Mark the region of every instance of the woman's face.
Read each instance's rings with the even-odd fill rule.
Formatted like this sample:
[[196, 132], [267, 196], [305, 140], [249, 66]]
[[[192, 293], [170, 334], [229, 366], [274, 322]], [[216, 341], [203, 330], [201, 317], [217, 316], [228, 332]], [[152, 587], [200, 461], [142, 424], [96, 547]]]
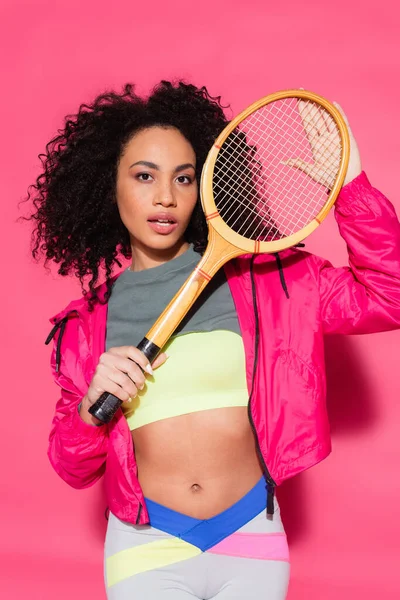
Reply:
[[128, 230], [130, 235], [133, 257], [139, 253], [146, 256], [161, 256], [165, 253], [169, 259], [183, 252], [188, 246], [184, 239], [184, 234], [188, 225], [198, 197], [198, 188], [195, 174], [196, 158], [193, 148], [184, 136], [175, 128], [150, 127], [137, 133], [127, 144], [119, 163], [117, 175], [117, 203], [121, 219]]

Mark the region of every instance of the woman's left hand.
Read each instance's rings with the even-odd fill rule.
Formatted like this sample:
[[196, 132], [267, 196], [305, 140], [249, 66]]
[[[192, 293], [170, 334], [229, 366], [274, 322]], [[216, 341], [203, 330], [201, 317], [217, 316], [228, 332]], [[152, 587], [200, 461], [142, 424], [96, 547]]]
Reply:
[[[300, 169], [316, 181], [330, 189], [332, 188], [334, 181], [333, 173], [336, 173], [340, 157], [340, 137], [337, 129], [330, 127], [316, 106], [300, 100], [298, 105], [308, 139], [313, 153], [314, 163], [311, 164], [299, 158], [293, 158], [285, 161], [285, 164]], [[341, 114], [347, 126], [350, 140], [350, 154], [348, 168], [343, 184], [345, 185], [351, 181], [362, 172], [360, 153], [357, 144], [348, 122], [347, 117], [338, 103], [333, 103]], [[326, 154], [326, 149], [330, 147], [330, 154], [328, 160]]]
[[336, 102], [332, 102], [341, 114], [347, 126], [350, 140], [350, 154], [348, 167], [344, 181], [343, 185], [345, 185], [357, 177], [362, 171], [361, 159], [359, 150], [358, 146], [351, 129], [347, 118], [341, 106]]

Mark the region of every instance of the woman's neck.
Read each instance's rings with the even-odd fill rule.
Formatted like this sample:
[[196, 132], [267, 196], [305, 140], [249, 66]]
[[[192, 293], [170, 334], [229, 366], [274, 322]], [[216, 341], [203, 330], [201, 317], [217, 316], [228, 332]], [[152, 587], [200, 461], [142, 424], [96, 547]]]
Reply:
[[186, 252], [190, 246], [189, 242], [184, 241], [171, 248], [161, 250], [141, 247], [136, 244], [131, 244], [132, 256], [132, 262], [130, 268], [131, 271], [140, 271], [156, 267], [176, 258]]

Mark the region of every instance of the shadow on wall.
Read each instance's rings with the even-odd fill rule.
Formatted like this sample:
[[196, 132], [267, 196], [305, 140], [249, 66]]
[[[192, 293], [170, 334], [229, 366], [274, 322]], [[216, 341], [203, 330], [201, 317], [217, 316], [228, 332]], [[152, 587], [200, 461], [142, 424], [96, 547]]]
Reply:
[[[333, 438], [344, 435], [349, 436], [371, 427], [377, 417], [377, 410], [370, 390], [368, 386], [368, 379], [357, 354], [357, 348], [351, 336], [326, 336], [325, 341], [325, 353], [327, 380], [327, 405], [332, 434]], [[300, 539], [307, 530], [311, 512], [307, 510], [307, 490], [304, 476], [300, 475], [287, 481], [279, 488], [278, 495], [284, 522], [290, 546]]]

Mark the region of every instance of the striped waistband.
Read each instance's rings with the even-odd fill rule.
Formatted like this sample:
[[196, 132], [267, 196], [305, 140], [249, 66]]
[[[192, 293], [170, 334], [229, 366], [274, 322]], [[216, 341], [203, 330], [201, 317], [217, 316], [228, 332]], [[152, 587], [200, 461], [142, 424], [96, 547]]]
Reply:
[[151, 526], [183, 540], [205, 551], [235, 532], [255, 517], [266, 508], [267, 493], [265, 480], [263, 476], [259, 481], [246, 495], [233, 505], [221, 513], [209, 519], [201, 520], [180, 513], [148, 499], [146, 501]]

